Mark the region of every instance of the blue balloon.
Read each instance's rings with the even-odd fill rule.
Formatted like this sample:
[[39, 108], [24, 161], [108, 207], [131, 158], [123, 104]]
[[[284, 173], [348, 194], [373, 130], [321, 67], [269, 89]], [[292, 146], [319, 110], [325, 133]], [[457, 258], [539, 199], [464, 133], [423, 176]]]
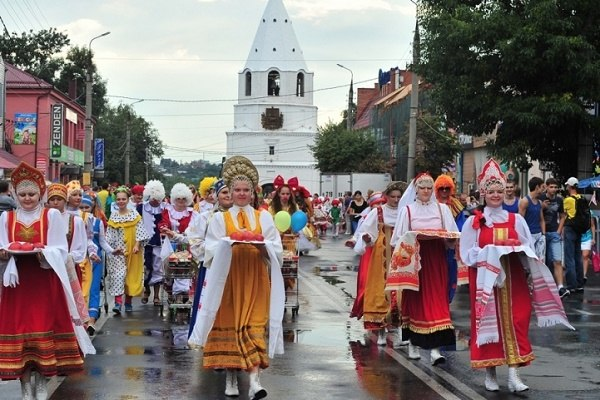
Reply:
[[291, 227], [294, 232], [298, 232], [302, 230], [306, 225], [308, 221], [305, 213], [299, 210], [298, 209], [291, 217]]

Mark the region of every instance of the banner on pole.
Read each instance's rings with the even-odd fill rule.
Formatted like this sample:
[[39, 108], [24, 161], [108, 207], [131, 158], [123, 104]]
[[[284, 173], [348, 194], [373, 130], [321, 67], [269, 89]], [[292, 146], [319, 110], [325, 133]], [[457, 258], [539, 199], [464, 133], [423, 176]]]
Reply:
[[95, 139], [94, 142], [94, 169], [100, 170], [104, 170], [105, 167], [104, 162], [105, 164], [104, 149], [104, 139], [100, 138], [101, 139]]

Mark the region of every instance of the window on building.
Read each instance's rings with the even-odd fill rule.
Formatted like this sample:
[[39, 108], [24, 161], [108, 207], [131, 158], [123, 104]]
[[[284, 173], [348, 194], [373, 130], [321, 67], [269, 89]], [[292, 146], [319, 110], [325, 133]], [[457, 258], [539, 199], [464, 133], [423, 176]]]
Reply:
[[304, 97], [304, 90], [305, 92], [304, 85], [304, 74], [302, 73], [298, 73], [297, 77], [296, 92], [296, 96], [299, 97]]
[[280, 76], [278, 72], [276, 71], [270, 71], [268, 77], [268, 95], [271, 96], [279, 96], [280, 88]]
[[252, 76], [251, 72], [246, 72], [245, 77], [245, 95], [247, 96], [251, 96], [252, 86]]
[[271, 146], [273, 145], [269, 146], [269, 155], [274, 155], [275, 153], [275, 146]]

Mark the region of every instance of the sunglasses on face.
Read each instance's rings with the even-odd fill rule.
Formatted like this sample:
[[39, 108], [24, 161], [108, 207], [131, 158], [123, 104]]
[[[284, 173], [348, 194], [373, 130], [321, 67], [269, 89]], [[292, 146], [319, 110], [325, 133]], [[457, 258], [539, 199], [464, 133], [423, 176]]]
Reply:
[[452, 189], [449, 187], [440, 187], [439, 190], [442, 191], [449, 191]]

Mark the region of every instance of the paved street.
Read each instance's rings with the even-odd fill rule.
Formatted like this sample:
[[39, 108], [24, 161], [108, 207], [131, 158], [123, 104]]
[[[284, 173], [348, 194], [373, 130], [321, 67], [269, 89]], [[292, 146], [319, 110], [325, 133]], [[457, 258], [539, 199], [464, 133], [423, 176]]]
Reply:
[[[343, 240], [324, 240], [322, 249], [300, 259], [300, 308], [298, 317], [292, 320], [290, 312], [286, 313], [286, 354], [272, 360], [272, 366], [260, 377], [271, 399], [479, 399], [505, 399], [518, 397], [532, 399], [596, 399], [600, 376], [598, 356], [600, 349], [600, 278], [592, 274], [584, 295], [572, 296], [565, 301], [569, 319], [578, 331], [571, 332], [561, 327], [542, 329], [532, 326], [532, 340], [537, 358], [531, 366], [521, 370], [521, 377], [532, 389], [520, 395], [509, 394], [506, 388], [506, 368], [498, 368], [501, 392], [491, 394], [483, 389], [483, 372], [470, 370], [468, 349], [469, 321], [467, 288], [461, 288], [452, 306], [458, 339], [456, 348], [445, 351], [449, 361], [441, 367], [430, 367], [427, 351], [423, 351], [421, 361], [408, 361], [404, 349], [393, 350], [389, 342], [386, 348], [376, 346], [374, 337], [365, 337], [361, 323], [347, 318], [355, 290], [357, 260], [349, 250], [343, 247]], [[85, 374], [51, 381], [52, 400], [73, 399], [224, 399], [224, 374], [202, 369], [201, 352], [189, 349], [186, 344], [187, 325], [169, 324], [152, 305], [142, 305], [138, 303], [132, 314], [103, 319], [101, 328], [94, 340], [98, 355], [87, 357]], [[20, 388], [16, 382], [0, 384], [0, 399], [20, 399]], [[241, 399], [247, 400], [248, 377], [241, 373]]]

